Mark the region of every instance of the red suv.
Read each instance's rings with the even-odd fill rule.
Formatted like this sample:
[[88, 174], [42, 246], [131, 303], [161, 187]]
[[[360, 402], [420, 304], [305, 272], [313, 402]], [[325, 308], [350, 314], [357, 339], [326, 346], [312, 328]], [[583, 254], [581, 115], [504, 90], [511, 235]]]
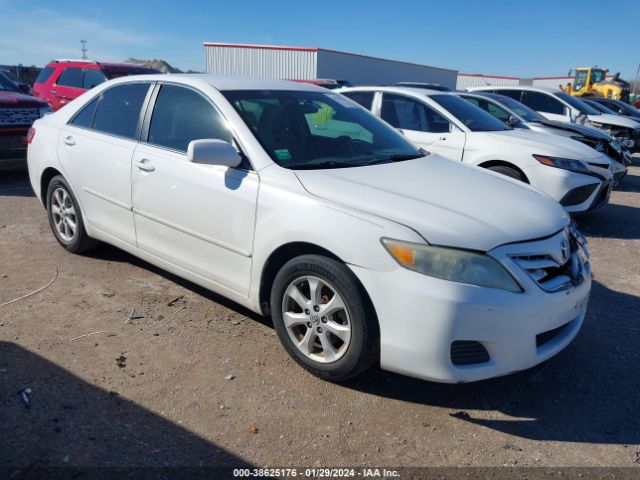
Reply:
[[142, 74], [154, 74], [162, 72], [150, 67], [127, 63], [108, 63], [85, 60], [53, 60], [42, 69], [33, 87], [33, 95], [47, 101], [53, 110], [57, 110], [91, 88], [107, 80], [123, 76]]
[[48, 104], [44, 101], [22, 93], [18, 87], [4, 77], [0, 75], [0, 171], [26, 168], [26, 158], [29, 129], [34, 121], [40, 118], [51, 110]]

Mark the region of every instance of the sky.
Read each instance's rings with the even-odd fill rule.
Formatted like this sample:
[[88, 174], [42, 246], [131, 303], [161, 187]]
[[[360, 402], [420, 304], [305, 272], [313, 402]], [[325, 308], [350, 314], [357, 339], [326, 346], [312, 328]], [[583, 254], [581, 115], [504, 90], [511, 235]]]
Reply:
[[130, 57], [147, 59], [160, 58], [181, 69], [204, 70], [204, 41], [316, 47], [345, 51], [454, 69], [467, 73], [480, 73], [524, 77], [565, 75], [575, 66], [603, 66], [629, 80], [635, 78], [640, 60], [638, 29], [640, 22], [640, 0], [616, 0], [613, 5], [601, 0], [564, 1], [534, 0], [523, 1], [423, 0], [370, 1], [348, 0], [341, 2], [210, 0], [140, 2], [133, 0], [54, 0], [30, 0], [26, 3], [13, 0], [0, 0], [0, 64], [42, 65], [54, 58], [80, 58], [80, 39], [86, 39], [90, 58], [105, 61], [121, 61]]

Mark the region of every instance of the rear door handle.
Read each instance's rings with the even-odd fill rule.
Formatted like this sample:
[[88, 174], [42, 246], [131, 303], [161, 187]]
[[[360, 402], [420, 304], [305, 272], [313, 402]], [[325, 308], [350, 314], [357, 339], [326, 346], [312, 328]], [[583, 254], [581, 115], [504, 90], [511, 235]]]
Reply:
[[63, 139], [64, 143], [69, 146], [73, 146], [75, 145], [75, 141], [72, 136], [68, 136]]
[[136, 160], [134, 163], [137, 168], [143, 171], [147, 172], [151, 172], [155, 171], [155, 167], [153, 167], [148, 159], [143, 159], [141, 160]]
[[51, 90], [50, 93], [51, 94], [55, 95], [57, 94], [57, 90]]

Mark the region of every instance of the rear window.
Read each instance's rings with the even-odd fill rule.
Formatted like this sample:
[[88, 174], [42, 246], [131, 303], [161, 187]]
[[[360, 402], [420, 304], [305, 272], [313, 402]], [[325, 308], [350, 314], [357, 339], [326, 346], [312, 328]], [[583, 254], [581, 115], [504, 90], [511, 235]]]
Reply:
[[35, 82], [36, 83], [43, 83], [47, 81], [51, 76], [54, 71], [54, 67], [44, 67], [40, 72]]

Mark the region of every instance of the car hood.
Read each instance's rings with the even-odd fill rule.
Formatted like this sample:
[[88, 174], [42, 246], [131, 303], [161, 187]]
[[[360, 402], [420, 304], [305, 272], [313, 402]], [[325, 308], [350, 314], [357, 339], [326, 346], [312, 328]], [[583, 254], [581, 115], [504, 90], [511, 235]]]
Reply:
[[352, 209], [363, 211], [404, 225], [416, 231], [431, 244], [485, 251], [504, 244], [546, 237], [562, 229], [569, 221], [567, 215], [557, 202], [550, 197], [526, 185], [493, 172], [445, 159], [436, 154], [414, 160], [363, 167], [317, 170], [299, 170], [295, 172], [305, 189], [311, 194]]
[[44, 107], [48, 105], [45, 101], [28, 95], [16, 92], [6, 92], [2, 91], [0, 94], [0, 108], [15, 108]]
[[609, 135], [593, 127], [581, 124], [561, 122], [562, 121], [546, 120], [538, 123], [554, 128], [560, 129], [565, 131], [577, 133], [583, 136], [606, 141], [610, 140]]
[[640, 127], [640, 123], [632, 119], [616, 115], [608, 114], [603, 114], [599, 115], [587, 115], [588, 120], [597, 123], [617, 126], [622, 127], [635, 129]]
[[602, 155], [592, 148], [578, 141], [566, 137], [528, 130], [520, 129], [491, 132], [485, 132], [489, 135], [496, 141], [500, 141], [510, 143], [520, 147], [528, 147], [531, 154], [538, 154], [555, 156], [565, 158], [583, 160], [587, 160], [599, 158]]

